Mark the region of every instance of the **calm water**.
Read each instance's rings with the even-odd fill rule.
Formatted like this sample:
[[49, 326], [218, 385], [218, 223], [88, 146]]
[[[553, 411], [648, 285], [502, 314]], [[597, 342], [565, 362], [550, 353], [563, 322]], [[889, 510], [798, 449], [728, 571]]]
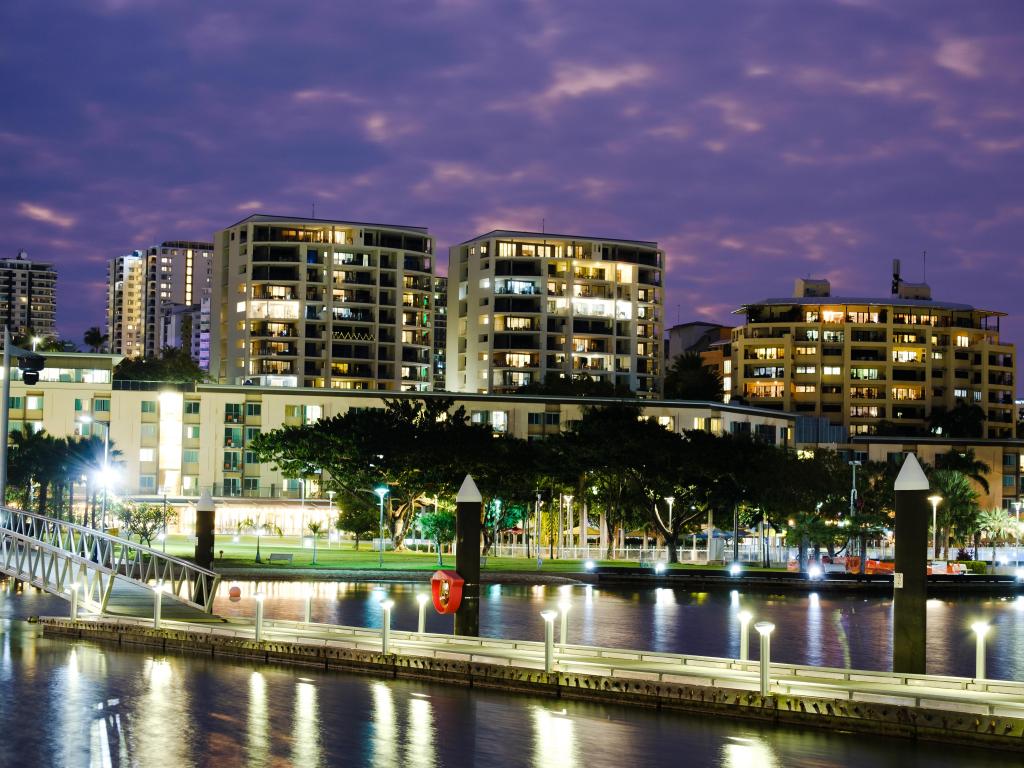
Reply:
[[[0, 766], [208, 766], [222, 768], [237, 766], [393, 766], [579, 767], [708, 766], [715, 768], [786, 768], [851, 765], [877, 767], [1004, 766], [1013, 763], [1011, 755], [829, 733], [767, 728], [726, 720], [535, 698], [332, 673], [122, 650], [107, 646], [44, 639], [22, 617], [66, 611], [63, 601], [32, 592], [0, 598], [0, 718], [6, 726], [0, 750]], [[365, 611], [366, 592], [352, 589], [330, 610]], [[521, 597], [502, 594], [504, 604], [525, 604], [521, 616], [534, 610], [530, 590]], [[289, 606], [293, 598], [275, 598], [276, 607]], [[619, 595], [621, 612], [632, 602], [628, 596]]]
[[[772, 637], [772, 656], [776, 661], [826, 666], [884, 670], [891, 669], [891, 600], [873, 597], [690, 591], [683, 589], [599, 589], [590, 587], [484, 586], [481, 604], [481, 633], [492, 637], [543, 640], [543, 622], [539, 612], [570, 599], [568, 642], [715, 656], [739, 656], [739, 610], [751, 610], [756, 620], [772, 620], [777, 628]], [[972, 677], [974, 672], [975, 646], [970, 624], [982, 618], [993, 623], [988, 638], [988, 676], [1024, 681], [1024, 598], [963, 597], [928, 602], [928, 672]], [[270, 582], [258, 586], [267, 595], [265, 606], [267, 617], [302, 620], [307, 591], [314, 592], [313, 619], [327, 623], [380, 627], [381, 613], [378, 602], [386, 594], [394, 600], [393, 628], [415, 630], [418, 610], [414, 595], [427, 589], [426, 584], [310, 584]], [[234, 603], [227, 598], [227, 583], [214, 609], [223, 615], [251, 615], [255, 607], [250, 597], [258, 585], [242, 582], [242, 599]], [[437, 615], [428, 607], [427, 630], [434, 632], [452, 632], [452, 617]], [[756, 636], [751, 639], [752, 653], [756, 656]]]

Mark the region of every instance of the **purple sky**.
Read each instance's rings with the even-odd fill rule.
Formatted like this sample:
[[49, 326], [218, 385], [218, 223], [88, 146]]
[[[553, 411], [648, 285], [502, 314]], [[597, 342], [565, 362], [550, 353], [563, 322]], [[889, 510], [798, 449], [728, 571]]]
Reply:
[[[924, 248], [934, 296], [1014, 313], [1019, 292], [1024, 192], [1024, 1], [902, 0], [656, 2], [413, 0], [403, 2], [82, 0], [78, 2], [5, 1], [0, 8], [0, 253], [13, 256], [19, 247], [59, 265], [60, 330], [78, 341], [85, 326], [103, 323], [105, 264], [109, 257], [165, 239], [202, 239], [251, 212], [309, 215], [313, 199], [321, 216], [430, 226], [444, 255], [448, 245], [494, 227], [556, 231], [660, 241], [668, 255], [667, 325], [695, 318], [729, 322], [729, 312], [742, 302], [790, 294], [795, 276], [828, 276], [839, 295], [887, 295], [891, 258], [903, 258], [905, 279], [919, 281]], [[1002, 326], [1009, 341], [1021, 341], [1024, 319], [1012, 315]]]

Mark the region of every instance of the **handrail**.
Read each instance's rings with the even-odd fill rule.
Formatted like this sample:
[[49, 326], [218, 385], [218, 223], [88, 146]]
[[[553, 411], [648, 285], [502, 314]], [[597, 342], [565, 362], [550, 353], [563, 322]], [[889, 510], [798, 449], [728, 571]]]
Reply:
[[[171, 595], [203, 611], [210, 612], [221, 575], [213, 571], [147, 546], [85, 526], [23, 510], [0, 506], [0, 529], [25, 536], [73, 554], [87, 555], [91, 562], [101, 563], [118, 576], [145, 585], [163, 580], [169, 587]], [[189, 587], [186, 595], [180, 594], [183, 586]]]

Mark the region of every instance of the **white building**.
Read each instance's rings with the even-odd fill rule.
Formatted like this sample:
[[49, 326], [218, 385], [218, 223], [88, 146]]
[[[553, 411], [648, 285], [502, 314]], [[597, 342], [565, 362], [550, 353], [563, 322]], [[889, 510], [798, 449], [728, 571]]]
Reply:
[[56, 335], [56, 271], [51, 263], [31, 262], [26, 251], [20, 250], [15, 258], [0, 259], [0, 317], [12, 333], [24, 333], [32, 336], [51, 337]]
[[137, 250], [110, 260], [108, 268], [107, 317], [106, 327], [109, 351], [129, 358], [143, 355], [144, 339], [144, 281], [145, 253]]

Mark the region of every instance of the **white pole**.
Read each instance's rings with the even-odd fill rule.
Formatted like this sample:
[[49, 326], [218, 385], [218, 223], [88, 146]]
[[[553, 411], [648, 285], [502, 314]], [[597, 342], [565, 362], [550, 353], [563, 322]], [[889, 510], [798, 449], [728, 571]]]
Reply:
[[163, 581], [162, 580], [158, 582], [153, 591], [154, 599], [153, 624], [153, 628], [158, 631], [161, 627], [162, 609]]
[[976, 633], [976, 670], [975, 679], [982, 680], [986, 678], [986, 661], [985, 644], [986, 638], [990, 625], [983, 621], [979, 621], [971, 625], [972, 630]]
[[553, 622], [557, 614], [555, 611], [547, 610], [540, 613], [545, 622], [545, 673], [552, 673], [554, 665], [554, 629]]
[[305, 602], [304, 623], [308, 624], [312, 623], [312, 610], [313, 596], [312, 591], [307, 593]]
[[254, 596], [256, 603], [256, 613], [254, 637], [256, 642], [262, 641], [264, 608], [264, 594], [261, 592], [256, 592]]
[[571, 607], [571, 603], [568, 600], [560, 602], [559, 609], [561, 618], [560, 625], [560, 645], [564, 646], [567, 642], [567, 618]]
[[382, 628], [382, 653], [385, 655], [389, 654], [391, 610], [394, 604], [393, 600], [387, 599], [380, 602], [383, 613]]
[[4, 333], [2, 399], [0, 406], [0, 444], [0, 505], [4, 505], [6, 501], [7, 467], [7, 457], [8, 449], [7, 440], [9, 425], [10, 379], [11, 372], [10, 361], [10, 354], [11, 340], [9, 330], [5, 324]]
[[775, 627], [771, 622], [758, 622], [755, 626], [755, 630], [760, 634], [760, 695], [765, 696], [770, 695], [770, 636]]
[[[73, 620], [77, 620], [78, 616], [78, 594], [79, 586], [76, 582], [70, 585], [70, 618]], [[13, 578], [12, 583], [13, 585]]]
[[426, 607], [431, 598], [426, 594], [422, 593], [417, 596], [417, 601], [419, 605], [418, 624], [418, 634], [425, 634]]
[[740, 624], [740, 638], [739, 659], [746, 662], [749, 658], [749, 624], [753, 615], [748, 611], [740, 611], [738, 617]]

